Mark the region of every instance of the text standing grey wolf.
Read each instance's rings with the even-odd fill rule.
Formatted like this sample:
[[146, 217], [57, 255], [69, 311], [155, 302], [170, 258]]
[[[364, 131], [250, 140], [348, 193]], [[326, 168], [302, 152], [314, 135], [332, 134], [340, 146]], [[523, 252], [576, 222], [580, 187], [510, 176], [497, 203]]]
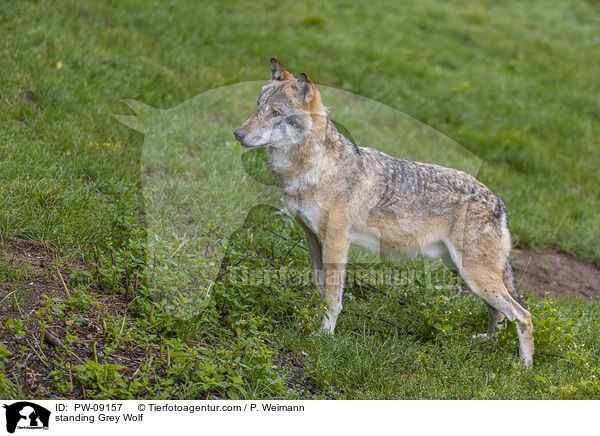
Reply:
[[270, 62], [271, 80], [261, 91], [255, 113], [234, 132], [236, 138], [244, 148], [266, 147], [270, 169], [283, 190], [282, 200], [304, 230], [314, 269], [316, 285], [321, 289], [329, 308], [323, 320], [323, 329], [333, 334], [342, 306], [343, 281], [349, 246], [355, 244], [380, 254], [390, 256], [409, 256], [421, 254], [441, 258], [448, 267], [458, 273], [473, 292], [485, 301], [488, 309], [487, 333], [478, 336], [490, 337], [505, 318], [517, 321], [520, 359], [527, 366], [532, 366], [534, 350], [532, 317], [519, 298], [509, 258], [511, 243], [506, 209], [504, 201], [472, 176], [456, 169], [395, 158], [374, 149], [357, 146], [337, 130], [322, 103], [318, 89], [304, 72], [296, 80], [274, 57]]

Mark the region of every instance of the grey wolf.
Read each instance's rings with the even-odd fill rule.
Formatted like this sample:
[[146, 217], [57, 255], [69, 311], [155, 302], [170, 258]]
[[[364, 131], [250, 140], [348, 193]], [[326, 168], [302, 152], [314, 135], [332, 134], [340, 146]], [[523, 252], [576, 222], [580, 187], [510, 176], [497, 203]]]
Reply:
[[329, 117], [317, 88], [304, 72], [296, 80], [274, 57], [270, 62], [271, 80], [261, 91], [255, 113], [233, 133], [244, 148], [266, 147], [270, 169], [283, 190], [282, 200], [304, 230], [313, 265], [316, 285], [320, 288], [329, 308], [323, 320], [323, 330], [333, 333], [342, 307], [343, 281], [349, 246], [355, 244], [386, 256], [406, 256], [423, 255], [442, 258], [447, 267], [457, 272], [474, 294], [485, 300], [488, 311], [487, 333], [478, 336], [489, 338], [505, 319], [516, 320], [520, 358], [526, 366], [532, 366], [534, 350], [532, 316], [520, 300], [509, 259], [511, 244], [506, 207], [504, 201], [471, 175], [455, 169], [396, 158], [371, 148], [357, 146], [339, 132]]

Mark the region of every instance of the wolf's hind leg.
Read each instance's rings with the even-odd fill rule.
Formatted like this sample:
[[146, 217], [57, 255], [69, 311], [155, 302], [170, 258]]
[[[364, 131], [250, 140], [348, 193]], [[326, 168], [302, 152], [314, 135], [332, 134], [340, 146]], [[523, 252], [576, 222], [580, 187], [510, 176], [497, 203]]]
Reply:
[[504, 314], [496, 309], [488, 303], [486, 301], [486, 305], [488, 310], [488, 321], [487, 332], [485, 333], [473, 335], [474, 338], [490, 339], [493, 335], [497, 329], [501, 329], [505, 326], [504, 322], [505, 318]]
[[[495, 310], [500, 312], [507, 317], [510, 321], [517, 320], [517, 332], [519, 339], [519, 355], [525, 366], [532, 366], [533, 360], [534, 348], [532, 318], [530, 312], [518, 303], [510, 294], [503, 282], [502, 272], [480, 267], [465, 268], [465, 280], [469, 285], [474, 293], [479, 296], [490, 306]], [[489, 311], [488, 326], [488, 334], [492, 326], [494, 331], [500, 317], [494, 312]]]

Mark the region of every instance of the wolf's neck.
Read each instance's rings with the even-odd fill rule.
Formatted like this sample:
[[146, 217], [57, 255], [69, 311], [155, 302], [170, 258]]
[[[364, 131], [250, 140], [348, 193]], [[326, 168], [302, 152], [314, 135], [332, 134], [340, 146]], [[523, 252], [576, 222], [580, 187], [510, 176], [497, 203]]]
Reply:
[[348, 152], [352, 153], [356, 151], [357, 148], [355, 144], [343, 135], [336, 127], [332, 120], [328, 117], [327, 117], [323, 136], [320, 141], [321, 146], [325, 153], [336, 155], [343, 155]]

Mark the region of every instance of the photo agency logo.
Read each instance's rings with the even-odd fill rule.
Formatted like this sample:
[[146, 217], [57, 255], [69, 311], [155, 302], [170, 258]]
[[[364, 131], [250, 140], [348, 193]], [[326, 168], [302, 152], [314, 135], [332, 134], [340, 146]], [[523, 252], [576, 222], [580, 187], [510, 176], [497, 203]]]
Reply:
[[[267, 222], [277, 224], [265, 230], [275, 238], [288, 238], [298, 211], [284, 205], [282, 198], [285, 193], [271, 170], [272, 165], [286, 166], [285, 156], [276, 156], [277, 147], [263, 145], [283, 143], [290, 136], [297, 142], [320, 122], [330, 123], [355, 146], [373, 147], [394, 157], [455, 168], [475, 176], [482, 162], [478, 157], [435, 129], [392, 107], [344, 90], [314, 84], [327, 111], [322, 120], [315, 116], [310, 120], [297, 113], [261, 113], [262, 108], [257, 109], [257, 99], [269, 99], [269, 72], [265, 69], [265, 80], [233, 84], [205, 92], [171, 109], [157, 109], [135, 100], [123, 100], [137, 115], [114, 115], [121, 123], [144, 134], [141, 162], [142, 190], [145, 204], [146, 246], [146, 273], [149, 294], [166, 308], [172, 308], [174, 317], [189, 318], [206, 309], [213, 285], [225, 276], [229, 279], [259, 281], [273, 277], [273, 271], [247, 276], [238, 273], [238, 266], [248, 259], [238, 258], [233, 241], [259, 229]], [[310, 249], [302, 237], [286, 241], [287, 252], [268, 255], [278, 259], [278, 274], [287, 274], [290, 282], [300, 280], [308, 286], [316, 279], [310, 259], [302, 266], [287, 267], [285, 261], [291, 258], [289, 250], [298, 250], [305, 254]], [[349, 265], [360, 265], [359, 272], [380, 261], [383, 247], [378, 239], [365, 237], [361, 242], [369, 251], [352, 247], [348, 255]], [[234, 134], [251, 114], [257, 114], [257, 134], [245, 138], [252, 146], [241, 146]], [[297, 183], [314, 181], [310, 173]]]
[[26, 402], [24, 401], [2, 406], [5, 408], [6, 424], [6, 429], [8, 433], [14, 433], [16, 429], [23, 430], [48, 429], [51, 412], [43, 407], [31, 402]]

